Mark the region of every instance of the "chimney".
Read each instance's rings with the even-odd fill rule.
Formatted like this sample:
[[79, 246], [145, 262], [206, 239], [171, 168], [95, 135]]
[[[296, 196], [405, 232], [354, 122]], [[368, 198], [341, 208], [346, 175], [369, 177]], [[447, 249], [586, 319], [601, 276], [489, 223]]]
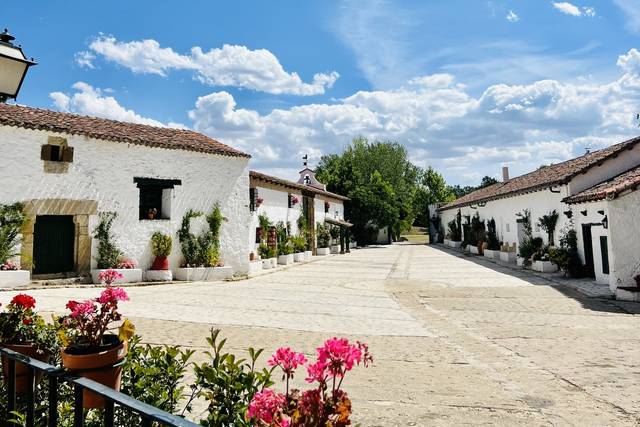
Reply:
[[510, 178], [509, 177], [509, 170], [508, 166], [503, 166], [502, 168], [503, 182], [508, 182]]

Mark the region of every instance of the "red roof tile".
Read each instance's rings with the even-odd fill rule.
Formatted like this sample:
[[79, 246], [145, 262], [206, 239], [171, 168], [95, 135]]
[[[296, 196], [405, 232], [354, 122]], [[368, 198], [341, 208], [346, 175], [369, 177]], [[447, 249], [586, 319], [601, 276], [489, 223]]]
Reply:
[[184, 150], [212, 154], [217, 154], [238, 157], [250, 157], [249, 155], [219, 142], [202, 134], [190, 130], [160, 127], [131, 123], [54, 111], [11, 104], [0, 103], [0, 125], [47, 131], [75, 135], [82, 135], [96, 139], [127, 143], [159, 148]]
[[640, 185], [640, 166], [637, 166], [611, 179], [598, 184], [592, 187], [562, 200], [567, 203], [576, 203], [596, 201], [604, 199], [612, 199], [616, 197], [621, 193], [627, 190], [636, 190]]
[[344, 201], [351, 200], [347, 197], [334, 193], [324, 190], [280, 178], [268, 175], [258, 172], [254, 171], [250, 171], [250, 178], [254, 180], [261, 181], [274, 184], [301, 191], [304, 190], [328, 197]]
[[513, 196], [545, 189], [554, 186], [565, 184], [578, 174], [582, 173], [627, 149], [631, 149], [640, 143], [640, 136], [615, 145], [560, 163], [544, 167], [530, 173], [513, 178], [506, 182], [500, 182], [465, 195], [443, 206], [438, 210], [446, 210]]

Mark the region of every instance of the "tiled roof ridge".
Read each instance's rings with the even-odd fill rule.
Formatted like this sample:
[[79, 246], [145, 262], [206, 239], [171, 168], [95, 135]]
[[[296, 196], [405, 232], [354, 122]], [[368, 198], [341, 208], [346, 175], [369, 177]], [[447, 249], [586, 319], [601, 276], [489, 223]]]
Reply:
[[292, 181], [266, 174], [253, 170], [250, 171], [250, 176], [257, 179], [261, 179], [265, 181], [270, 181], [301, 190], [307, 190], [315, 193], [324, 195], [341, 200], [351, 200], [347, 197], [339, 194], [309, 186]]
[[[0, 125], [29, 129], [46, 130], [62, 133], [82, 135], [97, 139], [116, 141], [160, 148], [175, 149], [233, 156], [238, 157], [251, 157], [247, 154], [220, 142], [210, 137], [191, 129], [177, 128], [130, 122], [68, 112], [57, 111], [48, 109], [17, 104], [0, 104]], [[126, 132], [131, 129], [131, 136]], [[113, 127], [109, 133], [109, 126]]]

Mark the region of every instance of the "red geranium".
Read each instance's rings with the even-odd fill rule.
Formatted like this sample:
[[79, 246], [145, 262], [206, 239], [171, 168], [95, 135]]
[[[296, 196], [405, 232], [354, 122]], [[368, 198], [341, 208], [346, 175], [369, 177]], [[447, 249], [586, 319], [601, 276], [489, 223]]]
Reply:
[[26, 310], [27, 309], [31, 309], [35, 308], [36, 302], [34, 298], [29, 295], [25, 294], [18, 294], [11, 300], [10, 304], [16, 306], [21, 307]]

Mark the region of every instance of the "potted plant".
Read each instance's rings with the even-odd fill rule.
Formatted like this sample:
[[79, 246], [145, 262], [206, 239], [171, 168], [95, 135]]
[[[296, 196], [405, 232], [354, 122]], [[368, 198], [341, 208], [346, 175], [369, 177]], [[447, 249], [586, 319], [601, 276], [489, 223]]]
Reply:
[[124, 258], [123, 254], [117, 247], [113, 240], [113, 236], [111, 230], [113, 224], [118, 215], [114, 212], [102, 212], [99, 216], [99, 222], [93, 232], [93, 236], [98, 242], [96, 259], [97, 269], [91, 270], [91, 274], [93, 283], [103, 283], [100, 278], [102, 273], [108, 270], [113, 269], [117, 270], [120, 275], [116, 283], [129, 283], [142, 281], [142, 270], [138, 268], [135, 260]]
[[274, 268], [277, 264], [277, 253], [275, 248], [270, 248], [266, 243], [261, 243], [258, 248], [258, 252], [262, 260], [262, 269], [269, 269]]
[[[123, 319], [118, 310], [118, 304], [129, 299], [124, 289], [110, 286], [121, 274], [114, 270], [107, 270], [101, 274], [101, 278], [106, 287], [97, 298], [81, 301], [70, 300], [65, 307], [71, 312], [66, 316], [56, 319], [59, 326], [59, 336], [64, 347], [61, 351], [62, 363], [65, 368], [75, 374], [92, 380], [119, 391], [123, 363], [128, 350], [127, 341], [133, 335], [134, 327], [126, 318], [118, 329], [118, 335], [108, 332], [117, 328], [112, 325]], [[103, 408], [105, 403], [103, 398], [87, 390], [83, 390], [83, 408]]]
[[492, 259], [499, 259], [500, 255], [500, 242], [497, 236], [496, 224], [494, 219], [492, 217], [487, 223], [487, 228], [486, 237], [487, 241], [485, 242], [486, 248], [483, 248], [483, 252], [485, 257]]
[[20, 235], [22, 228], [26, 222], [26, 217], [23, 212], [23, 205], [19, 203], [8, 205], [0, 205], [0, 286], [12, 286], [28, 284], [30, 281], [30, 272], [26, 270], [21, 270], [19, 263], [11, 259], [20, 255], [16, 252], [16, 248], [20, 242]]
[[535, 252], [532, 257], [532, 263], [531, 268], [535, 271], [547, 273], [550, 272], [554, 272], [558, 270], [558, 266], [552, 262], [549, 251], [550, 247], [546, 246], [542, 247]]
[[330, 252], [333, 253], [340, 253], [340, 246], [339, 242], [340, 232], [340, 228], [336, 226], [330, 226], [329, 231], [332, 240], [332, 244], [330, 248]]
[[147, 212], [147, 218], [151, 220], [155, 219], [156, 216], [158, 212], [159, 211], [155, 208], [149, 208]]
[[260, 197], [259, 196], [256, 200], [256, 207], [259, 207], [263, 204], [264, 200], [264, 199]]
[[222, 224], [226, 219], [222, 213], [217, 203], [205, 217], [208, 227], [201, 235], [197, 236], [192, 233], [190, 229], [191, 220], [203, 216], [203, 212], [188, 210], [182, 220], [178, 235], [184, 260], [181, 266], [174, 271], [174, 276], [177, 280], [186, 281], [209, 281], [230, 279], [233, 275], [233, 269], [229, 266], [224, 266], [220, 256], [219, 232]]
[[151, 269], [146, 272], [146, 279], [150, 281], [171, 281], [173, 277], [170, 267], [168, 257], [172, 250], [172, 240], [171, 236], [158, 231], [153, 233], [151, 240], [151, 247], [154, 258]]
[[331, 237], [329, 231], [325, 225], [318, 223], [316, 228], [317, 228], [316, 234], [317, 238], [317, 244], [316, 255], [330, 255], [330, 250], [329, 246]]
[[[58, 346], [55, 330], [45, 322], [43, 318], [34, 311], [36, 302], [32, 296], [25, 294], [17, 294], [0, 314], [0, 346], [14, 351], [42, 362], [48, 362], [52, 353], [58, 350]], [[27, 366], [17, 362], [15, 366], [16, 393], [22, 394], [29, 388]], [[4, 379], [7, 383], [9, 372], [9, 364], [7, 359], [3, 356], [2, 361]], [[35, 383], [37, 384], [43, 375], [41, 371], [35, 370]]]
[[301, 236], [290, 237], [290, 241], [293, 246], [294, 254], [294, 262], [302, 262], [306, 260], [305, 252], [307, 244], [305, 237], [300, 235]]

